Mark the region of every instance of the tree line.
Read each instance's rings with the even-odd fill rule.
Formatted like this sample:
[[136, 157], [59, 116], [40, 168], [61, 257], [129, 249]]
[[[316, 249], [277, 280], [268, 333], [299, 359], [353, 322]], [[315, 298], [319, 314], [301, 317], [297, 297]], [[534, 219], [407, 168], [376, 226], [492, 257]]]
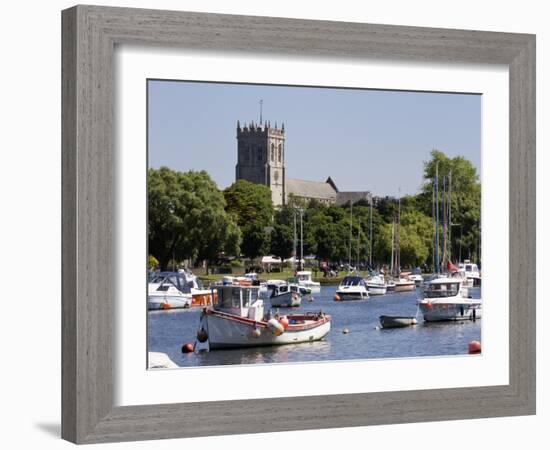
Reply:
[[[187, 259], [210, 263], [219, 259], [220, 255], [253, 259], [270, 254], [286, 259], [293, 255], [295, 220], [299, 240], [300, 234], [299, 209], [302, 213], [304, 255], [314, 254], [318, 260], [367, 264], [371, 255], [374, 267], [389, 263], [392, 250], [392, 229], [397, 214], [398, 200], [389, 196], [373, 198], [372, 209], [368, 200], [340, 206], [323, 204], [314, 200], [306, 202], [291, 197], [285, 206], [274, 208], [269, 187], [240, 179], [221, 192], [205, 171], [176, 172], [164, 167], [159, 169], [148, 169], [148, 221], [149, 253], [157, 259], [162, 269], [167, 268], [171, 260], [181, 261]], [[429, 161], [424, 162], [424, 183], [417, 195], [404, 196], [400, 200], [400, 220], [399, 235], [400, 259], [402, 267], [423, 266], [433, 267], [434, 204], [432, 187], [437, 171], [441, 187], [444, 176], [452, 172], [453, 190], [450, 196], [452, 223], [448, 224], [452, 231], [449, 247], [452, 260], [468, 258], [478, 261], [480, 254], [480, 218], [481, 188], [475, 167], [463, 157], [448, 158], [442, 151], [433, 150]], [[372, 244], [369, 238], [372, 223]]]

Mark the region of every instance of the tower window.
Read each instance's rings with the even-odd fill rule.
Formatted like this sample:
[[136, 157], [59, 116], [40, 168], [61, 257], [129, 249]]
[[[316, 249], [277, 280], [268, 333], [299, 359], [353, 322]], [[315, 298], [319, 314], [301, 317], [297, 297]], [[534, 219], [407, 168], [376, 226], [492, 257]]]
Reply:
[[273, 143], [271, 145], [271, 149], [270, 158], [273, 163], [275, 160], [275, 147]]
[[281, 162], [282, 160], [282, 146], [280, 143], [278, 146], [278, 162]]

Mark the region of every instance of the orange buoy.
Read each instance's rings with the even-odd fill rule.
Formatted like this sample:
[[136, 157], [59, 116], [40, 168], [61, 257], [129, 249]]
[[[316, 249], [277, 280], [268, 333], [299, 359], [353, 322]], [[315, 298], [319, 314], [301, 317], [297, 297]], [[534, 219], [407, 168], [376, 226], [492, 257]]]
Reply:
[[168, 303], [163, 303], [162, 305], [162, 309], [165, 310], [167, 310], [171, 308], [170, 304]]
[[287, 317], [285, 316], [281, 316], [279, 319], [279, 323], [282, 325], [285, 330], [288, 329], [289, 323], [289, 321]]
[[337, 294], [335, 294], [334, 297], [334, 301], [340, 301], [341, 299], [341, 297]]
[[192, 343], [184, 343], [182, 347], [182, 353], [191, 353], [194, 351], [194, 347]]
[[253, 328], [250, 332], [250, 336], [253, 338], [259, 338], [261, 336], [261, 332], [260, 329], [256, 328]]
[[474, 340], [474, 341], [469, 342], [468, 347], [468, 353], [471, 354], [477, 354], [481, 353], [481, 343], [478, 341]]

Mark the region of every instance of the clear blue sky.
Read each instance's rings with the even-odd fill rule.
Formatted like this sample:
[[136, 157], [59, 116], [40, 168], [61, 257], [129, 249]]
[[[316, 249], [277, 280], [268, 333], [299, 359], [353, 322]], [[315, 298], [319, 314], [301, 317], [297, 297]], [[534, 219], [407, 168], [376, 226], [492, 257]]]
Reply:
[[481, 118], [481, 95], [340, 89], [163, 81], [149, 81], [149, 166], [155, 168], [167, 166], [175, 170], [206, 170], [222, 189], [235, 182], [235, 167], [237, 156], [236, 122], [259, 121], [259, 100], [263, 98], [263, 118], [279, 125], [285, 121], [287, 177], [323, 181], [330, 175], [341, 190], [369, 190], [375, 195], [396, 195], [400, 187], [402, 194], [415, 194], [422, 182], [423, 162], [434, 147], [451, 156], [461, 155], [472, 162], [480, 174]]

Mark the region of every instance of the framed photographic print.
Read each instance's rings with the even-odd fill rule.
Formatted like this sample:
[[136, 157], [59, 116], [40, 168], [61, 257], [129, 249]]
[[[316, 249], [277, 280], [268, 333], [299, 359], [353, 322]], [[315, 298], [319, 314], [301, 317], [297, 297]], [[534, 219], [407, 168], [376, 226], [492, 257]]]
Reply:
[[84, 6], [63, 11], [63, 438], [82, 443], [292, 430], [528, 414], [535, 413], [535, 38], [531, 35]]

